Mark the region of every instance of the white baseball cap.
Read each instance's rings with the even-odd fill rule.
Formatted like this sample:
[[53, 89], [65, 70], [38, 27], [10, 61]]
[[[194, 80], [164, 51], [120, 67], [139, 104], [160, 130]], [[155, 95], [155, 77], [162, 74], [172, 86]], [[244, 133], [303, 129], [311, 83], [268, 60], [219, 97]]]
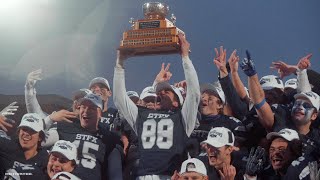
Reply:
[[135, 91], [128, 91], [126, 92], [129, 98], [130, 97], [138, 97], [139, 99], [139, 94]]
[[297, 79], [295, 78], [291, 78], [293, 79], [288, 79], [285, 83], [284, 88], [290, 88], [297, 89]]
[[295, 95], [294, 97], [295, 99], [302, 98], [307, 98], [312, 104], [316, 109], [318, 112], [319, 110], [319, 108], [320, 98], [318, 94], [311, 91], [309, 92], [303, 92]]
[[202, 84], [200, 87], [201, 94], [202, 93], [203, 93], [207, 91], [210, 92], [212, 92], [218, 95], [224, 105], [226, 101], [225, 99], [225, 95], [221, 87], [221, 86], [210, 84], [212, 83], [204, 83], [206, 84]]
[[263, 90], [270, 90], [274, 88], [278, 88], [282, 90], [284, 89], [283, 81], [278, 77], [274, 75], [266, 75], [268, 76], [263, 76], [260, 80], [260, 84]]
[[149, 86], [145, 88], [144, 88], [140, 95], [140, 99], [142, 100], [147, 97], [157, 97], [157, 96], [153, 87], [154, 86]]
[[89, 84], [89, 88], [90, 88], [95, 84], [99, 83], [105, 85], [110, 91], [110, 86], [108, 80], [102, 77], [97, 77], [93, 79], [92, 79]]
[[176, 87], [172, 85], [171, 85], [167, 82], [162, 82], [155, 85], [155, 87], [156, 93], [160, 92], [162, 90], [168, 89], [173, 91], [178, 97], [179, 102], [182, 107], [184, 100], [180, 90], [178, 90], [180, 89]]
[[72, 99], [73, 101], [76, 100], [83, 98], [84, 96], [90, 93], [92, 93], [92, 91], [88, 89], [85, 88], [77, 90], [72, 93]]
[[40, 115], [39, 115], [35, 113], [28, 113], [23, 116], [19, 125], [18, 128], [23, 127], [28, 127], [32, 129], [37, 132], [44, 131], [44, 123]]
[[81, 179], [74, 175], [68, 172], [63, 172], [65, 171], [57, 173], [52, 177], [52, 179], [50, 180], [56, 180], [54, 179], [63, 180], [81, 180]]
[[93, 103], [95, 105], [101, 109], [102, 109], [103, 105], [103, 101], [101, 97], [97, 95], [92, 93], [88, 93], [88, 94], [84, 96], [84, 97], [79, 100], [79, 103], [82, 104], [84, 102], [89, 101]]
[[55, 152], [59, 153], [66, 157], [69, 160], [77, 160], [77, 149], [76, 145], [70, 142], [71, 141], [60, 140], [55, 143], [50, 152], [50, 153]]
[[291, 141], [295, 139], [298, 139], [299, 141], [299, 136], [297, 132], [297, 131], [287, 128], [286, 128], [284, 129], [283, 129], [278, 132], [272, 132], [268, 133], [266, 137], [267, 137], [268, 141], [269, 140], [275, 137], [281, 137], [287, 140], [287, 141]]
[[192, 159], [188, 159], [183, 162], [181, 166], [180, 174], [183, 174], [187, 172], [194, 172], [199, 173], [205, 176], [207, 176], [207, 172], [206, 168], [204, 164], [201, 160], [194, 158], [190, 158]]
[[214, 127], [216, 128], [212, 128], [208, 134], [207, 140], [206, 140], [200, 143], [203, 144], [208, 144], [214, 147], [220, 148], [221, 147], [226, 145], [233, 146], [234, 146], [234, 144], [235, 138], [233, 133], [228, 129], [224, 127]]

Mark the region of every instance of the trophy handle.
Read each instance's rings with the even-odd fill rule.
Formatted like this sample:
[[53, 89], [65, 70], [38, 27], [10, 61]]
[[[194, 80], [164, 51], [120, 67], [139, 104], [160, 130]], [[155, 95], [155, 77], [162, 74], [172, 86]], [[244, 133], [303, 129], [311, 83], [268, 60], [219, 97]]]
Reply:
[[173, 24], [174, 26], [176, 22], [176, 16], [173, 14], [171, 14], [171, 18], [170, 18]]
[[133, 17], [131, 17], [129, 21], [129, 24], [130, 22], [132, 29], [134, 26], [135, 22]]

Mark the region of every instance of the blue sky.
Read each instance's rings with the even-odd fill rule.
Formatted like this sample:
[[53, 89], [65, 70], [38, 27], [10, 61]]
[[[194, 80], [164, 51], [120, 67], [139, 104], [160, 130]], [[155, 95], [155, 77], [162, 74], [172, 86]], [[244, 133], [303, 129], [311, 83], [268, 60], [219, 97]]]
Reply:
[[[72, 91], [80, 88], [87, 87], [90, 80], [96, 76], [104, 76], [112, 85], [113, 71], [115, 63], [116, 51], [123, 32], [130, 29], [129, 18], [143, 19], [142, 4], [149, 1], [141, 0], [29, 0], [0, 0], [0, 53], [1, 57], [0, 78], [2, 85], [0, 89], [0, 94], [23, 94], [23, 88], [28, 72], [40, 68], [44, 71], [43, 80], [37, 83], [37, 91], [41, 94], [58, 94], [69, 98]], [[200, 82], [212, 82], [217, 80], [217, 71], [215, 66], [212, 62], [214, 55], [214, 48], [223, 45], [227, 50], [229, 55], [233, 49], [238, 49], [238, 53], [243, 59], [245, 50], [249, 49], [255, 62], [260, 76], [275, 73], [269, 69], [271, 62], [281, 59], [291, 64], [296, 64], [299, 58], [310, 52], [313, 53], [312, 61], [312, 69], [319, 71], [320, 45], [320, 1], [316, 0], [303, 1], [299, 0], [270, 0], [266, 1], [258, 0], [244, 0], [240, 1], [232, 0], [210, 0], [194, 1], [180, 0], [162, 1], [170, 6], [170, 14], [174, 13], [177, 18], [176, 25], [185, 32], [190, 43], [192, 52], [190, 56], [197, 70]], [[140, 93], [143, 88], [151, 84], [160, 67], [162, 62], [170, 62], [173, 75], [171, 83], [183, 80], [183, 75], [180, 55], [168, 55], [166, 56], [156, 56], [136, 57], [129, 59], [126, 63], [126, 84], [128, 90], [135, 90]], [[246, 78], [242, 75], [242, 79], [246, 82]]]

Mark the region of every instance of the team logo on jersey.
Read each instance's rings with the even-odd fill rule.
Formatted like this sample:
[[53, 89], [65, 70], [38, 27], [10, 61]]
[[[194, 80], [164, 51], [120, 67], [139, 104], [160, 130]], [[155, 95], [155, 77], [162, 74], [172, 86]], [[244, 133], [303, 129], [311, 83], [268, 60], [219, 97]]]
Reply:
[[153, 118], [151, 119], [157, 118], [162, 119], [163, 118], [167, 118], [171, 115], [167, 114], [153, 113], [149, 113], [147, 118], [149, 119]]
[[101, 116], [100, 122], [108, 124], [112, 124], [110, 122], [110, 118], [102, 117]]
[[24, 164], [17, 161], [14, 161], [13, 168], [18, 168], [19, 167], [23, 170], [34, 170], [34, 168], [32, 164]]
[[82, 140], [89, 141], [95, 143], [97, 143], [98, 138], [90, 135], [81, 134], [77, 134], [76, 137], [77, 140]]

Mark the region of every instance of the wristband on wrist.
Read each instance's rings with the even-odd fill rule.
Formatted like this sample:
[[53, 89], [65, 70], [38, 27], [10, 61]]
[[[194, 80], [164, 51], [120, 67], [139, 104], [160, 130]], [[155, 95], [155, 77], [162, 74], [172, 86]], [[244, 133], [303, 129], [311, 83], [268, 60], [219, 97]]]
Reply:
[[257, 109], [257, 110], [261, 108], [266, 102], [266, 100], [264, 99], [259, 103], [254, 105], [255, 109]]

